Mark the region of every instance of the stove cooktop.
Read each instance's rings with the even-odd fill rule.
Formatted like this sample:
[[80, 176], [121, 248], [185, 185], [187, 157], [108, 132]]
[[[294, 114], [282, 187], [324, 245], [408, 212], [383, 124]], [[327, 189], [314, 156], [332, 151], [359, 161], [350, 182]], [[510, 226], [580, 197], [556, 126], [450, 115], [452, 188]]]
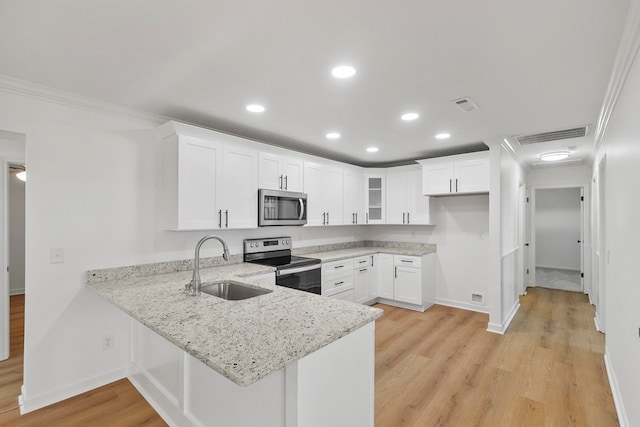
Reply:
[[321, 264], [321, 259], [296, 256], [284, 256], [280, 257], [272, 258], [267, 258], [248, 261], [257, 264], [270, 266], [280, 269], [306, 266], [308, 265]]

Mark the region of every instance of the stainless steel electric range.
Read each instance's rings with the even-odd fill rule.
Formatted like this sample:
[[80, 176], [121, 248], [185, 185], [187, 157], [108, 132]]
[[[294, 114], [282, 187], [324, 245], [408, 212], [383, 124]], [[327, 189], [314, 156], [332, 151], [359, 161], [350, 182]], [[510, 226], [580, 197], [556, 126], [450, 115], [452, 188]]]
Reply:
[[317, 294], [321, 294], [321, 263], [320, 259], [295, 256], [291, 256], [292, 242], [291, 237], [286, 237], [254, 239], [248, 239], [244, 240], [244, 261], [259, 264], [271, 266], [276, 268], [276, 284], [287, 287]]

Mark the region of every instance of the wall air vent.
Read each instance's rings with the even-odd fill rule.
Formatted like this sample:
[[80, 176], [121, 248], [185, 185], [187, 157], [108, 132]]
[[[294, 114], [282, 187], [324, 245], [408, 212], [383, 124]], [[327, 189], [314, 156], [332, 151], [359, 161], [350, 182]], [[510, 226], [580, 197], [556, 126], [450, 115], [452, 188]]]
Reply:
[[586, 136], [588, 133], [588, 126], [574, 128], [556, 131], [527, 135], [521, 135], [512, 137], [522, 146], [527, 145], [561, 140], [582, 137]]
[[468, 97], [464, 97], [466, 98], [462, 98], [451, 101], [455, 105], [462, 110], [466, 112], [474, 111], [479, 109], [479, 107], [477, 103], [470, 98]]
[[484, 304], [484, 295], [482, 294], [476, 293], [472, 293], [472, 297], [471, 299], [472, 303], [479, 304]]
[[571, 159], [573, 160], [568, 160], [552, 162], [534, 162], [530, 165], [534, 168], [547, 168], [561, 166], [577, 166], [582, 165], [585, 163], [583, 159]]

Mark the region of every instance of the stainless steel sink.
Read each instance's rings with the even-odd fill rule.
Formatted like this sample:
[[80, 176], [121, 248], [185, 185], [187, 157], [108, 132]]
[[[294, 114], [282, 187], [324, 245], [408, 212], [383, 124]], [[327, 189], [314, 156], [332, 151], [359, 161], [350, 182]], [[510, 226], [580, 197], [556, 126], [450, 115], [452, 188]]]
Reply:
[[213, 282], [205, 283], [201, 284], [201, 292], [227, 300], [243, 300], [254, 297], [270, 293], [273, 291], [271, 290], [249, 285], [234, 281], [228, 280], [222, 280]]

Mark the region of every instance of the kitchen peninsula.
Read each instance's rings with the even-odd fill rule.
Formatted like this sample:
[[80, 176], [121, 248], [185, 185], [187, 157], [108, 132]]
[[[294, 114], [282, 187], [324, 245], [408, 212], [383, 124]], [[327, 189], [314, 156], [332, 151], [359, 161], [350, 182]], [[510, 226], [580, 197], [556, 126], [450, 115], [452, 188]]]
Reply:
[[131, 360], [129, 378], [169, 424], [183, 426], [230, 425], [293, 426], [319, 426], [334, 425], [373, 426], [374, 340], [375, 319], [382, 315], [382, 310], [335, 299], [330, 299], [273, 285], [266, 285], [251, 278], [273, 274], [270, 267], [239, 262], [201, 269], [203, 283], [222, 279], [269, 287], [274, 292], [241, 301], [228, 301], [204, 294], [196, 298], [184, 293], [184, 285], [190, 280], [191, 272], [170, 263], [114, 269], [89, 271], [87, 283], [92, 290], [131, 316], [132, 337]]

